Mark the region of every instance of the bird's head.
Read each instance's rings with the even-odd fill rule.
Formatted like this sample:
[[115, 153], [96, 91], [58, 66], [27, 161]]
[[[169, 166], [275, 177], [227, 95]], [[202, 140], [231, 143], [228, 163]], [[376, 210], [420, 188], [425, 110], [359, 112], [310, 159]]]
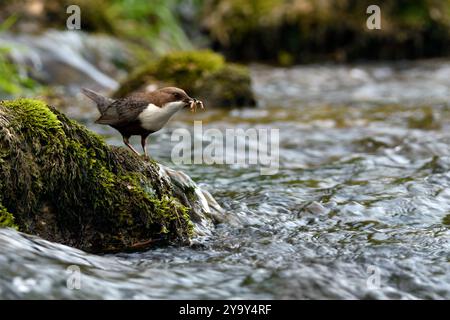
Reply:
[[160, 97], [160, 104], [162, 108], [177, 108], [181, 109], [181, 108], [190, 106], [192, 102], [196, 101], [195, 99], [190, 97], [184, 90], [176, 87], [165, 87], [157, 90]]

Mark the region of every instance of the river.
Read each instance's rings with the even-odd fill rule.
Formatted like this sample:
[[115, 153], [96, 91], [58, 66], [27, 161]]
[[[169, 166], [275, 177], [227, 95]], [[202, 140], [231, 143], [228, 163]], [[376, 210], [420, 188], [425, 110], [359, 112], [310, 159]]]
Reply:
[[[212, 236], [191, 247], [155, 248], [146, 252], [94, 255], [7, 229], [0, 230], [0, 298], [137, 299], [450, 299], [450, 60], [428, 61], [346, 65], [312, 65], [284, 68], [255, 65], [250, 68], [259, 107], [229, 110], [207, 109], [202, 113], [177, 115], [164, 130], [150, 138], [149, 152], [157, 161], [185, 172], [212, 194], [226, 211], [227, 220], [216, 226]], [[171, 162], [172, 132], [180, 127], [192, 130], [194, 120], [202, 120], [204, 128], [277, 128], [280, 135], [279, 171], [272, 175], [260, 175], [260, 167], [249, 165], [176, 165]], [[91, 105], [69, 110], [70, 115], [106, 137], [110, 144], [122, 145], [118, 134], [108, 128], [94, 125], [95, 111]], [[68, 266], [79, 266], [81, 273], [80, 290], [67, 288]]]

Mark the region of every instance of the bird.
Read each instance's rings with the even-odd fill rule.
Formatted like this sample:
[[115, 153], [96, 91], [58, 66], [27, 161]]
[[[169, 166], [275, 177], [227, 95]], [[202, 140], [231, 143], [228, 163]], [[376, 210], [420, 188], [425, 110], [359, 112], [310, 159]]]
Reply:
[[175, 113], [186, 107], [190, 107], [194, 112], [196, 104], [203, 106], [199, 100], [192, 98], [182, 89], [175, 87], [166, 87], [150, 92], [140, 93], [132, 95], [128, 97], [115, 100], [104, 96], [92, 90], [85, 88], [81, 89], [82, 93], [96, 103], [101, 116], [94, 122], [103, 125], [108, 125], [119, 131], [122, 136], [124, 144], [132, 151], [138, 155], [141, 155], [129, 142], [130, 137], [136, 135], [141, 136], [141, 145], [145, 156], [148, 156], [146, 145], [147, 139], [149, 135], [160, 130]]

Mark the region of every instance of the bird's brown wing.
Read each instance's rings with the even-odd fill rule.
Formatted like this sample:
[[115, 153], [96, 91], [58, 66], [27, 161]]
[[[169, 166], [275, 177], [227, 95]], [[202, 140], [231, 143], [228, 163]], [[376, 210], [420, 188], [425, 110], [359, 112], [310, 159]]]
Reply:
[[120, 99], [115, 101], [110, 105], [108, 107], [101, 116], [95, 123], [101, 124], [112, 125], [120, 127], [136, 120], [139, 115], [147, 106], [149, 104], [148, 101], [130, 99], [131, 98]]

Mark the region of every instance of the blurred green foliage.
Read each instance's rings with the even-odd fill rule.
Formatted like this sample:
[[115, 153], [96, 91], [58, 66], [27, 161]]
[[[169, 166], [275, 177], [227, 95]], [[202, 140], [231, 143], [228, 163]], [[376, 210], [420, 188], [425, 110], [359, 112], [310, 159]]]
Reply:
[[[12, 96], [19, 95], [36, 88], [36, 83], [25, 74], [22, 74], [17, 66], [11, 61], [10, 56], [10, 52], [11, 48], [4, 44], [0, 43], [0, 97], [7, 96]], [[3, 22], [0, 26], [0, 34], [6, 31], [14, 24], [16, 19], [15, 16], [11, 16]]]
[[5, 47], [0, 46], [0, 96], [9, 95], [14, 95], [19, 94], [28, 89], [32, 89], [35, 85], [34, 81], [27, 77], [20, 74], [17, 68], [10, 60], [8, 55], [9, 49]]
[[[6, 2], [0, 2], [0, 20], [9, 14], [17, 14], [19, 25], [23, 22], [36, 24], [36, 30], [48, 28], [65, 29], [68, 16], [65, 9], [71, 5], [79, 5], [81, 12], [81, 30], [88, 32], [99, 32], [111, 34], [117, 37], [133, 41], [148, 48], [157, 53], [163, 53], [172, 49], [191, 49], [192, 47], [182, 27], [176, 9], [184, 2], [180, 0], [154, 0], [148, 1], [136, 0], [35, 0], [31, 2], [26, 0], [18, 0]], [[42, 4], [39, 6], [33, 6], [32, 2]], [[194, 0], [195, 6], [200, 4]]]
[[181, 1], [179, 0], [154, 0], [150, 1], [132, 0], [112, 0], [112, 4], [109, 8], [110, 14], [114, 22], [116, 33], [129, 39], [133, 39], [148, 45], [158, 53], [162, 53], [172, 49], [191, 49], [192, 47], [181, 26], [174, 9]]
[[[450, 53], [450, 0], [387, 0], [374, 2], [370, 0], [333, 0], [325, 1], [303, 0], [205, 0], [203, 11], [203, 23], [213, 41], [213, 47], [226, 53], [229, 58], [240, 60], [269, 60], [286, 65], [290, 63], [326, 60], [346, 61], [364, 58], [375, 59], [401, 59], [445, 55]], [[369, 16], [366, 12], [367, 6], [377, 4], [381, 10], [381, 30], [369, 30], [366, 26], [366, 21]]]

